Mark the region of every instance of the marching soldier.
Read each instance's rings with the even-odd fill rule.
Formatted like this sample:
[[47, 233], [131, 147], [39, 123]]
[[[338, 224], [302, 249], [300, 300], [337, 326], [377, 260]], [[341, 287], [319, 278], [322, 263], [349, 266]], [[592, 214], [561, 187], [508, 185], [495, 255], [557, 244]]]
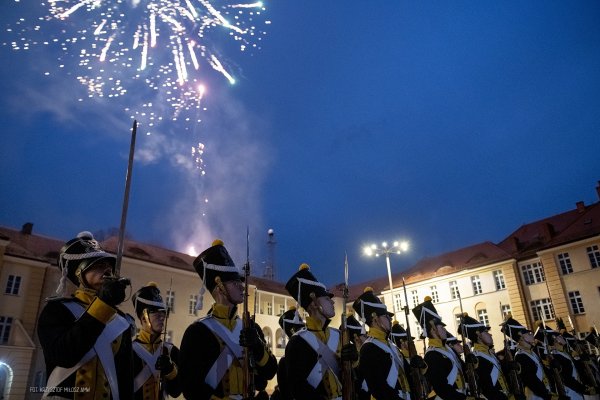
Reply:
[[181, 393], [177, 364], [179, 356], [179, 349], [171, 343], [164, 343], [161, 337], [164, 327], [167, 313], [165, 304], [156, 283], [151, 282], [142, 287], [132, 296], [132, 300], [136, 314], [140, 322], [141, 328], [133, 341], [134, 363], [134, 387], [135, 399], [156, 400], [164, 398], [166, 394], [172, 397], [178, 397]]
[[550, 382], [541, 359], [533, 350], [535, 343], [535, 339], [531, 331], [510, 316], [503, 325], [502, 331], [518, 344], [514, 359], [520, 367], [520, 372], [521, 380], [525, 390], [525, 396], [527, 400], [534, 400], [545, 399], [543, 400], [557, 399], [558, 395], [552, 393], [550, 389]]
[[46, 394], [55, 398], [71, 398], [78, 397], [120, 400], [133, 398], [132, 374], [131, 321], [116, 307], [124, 301], [126, 286], [130, 283], [125, 278], [117, 279], [114, 275], [116, 258], [102, 249], [91, 233], [86, 231], [79, 233], [77, 237], [67, 242], [60, 251], [58, 263], [62, 275], [58, 292], [63, 292], [67, 279], [78, 287], [72, 297], [49, 299], [39, 318], [38, 334], [43, 349], [48, 378]]
[[[583, 400], [583, 393], [591, 393], [591, 388], [587, 388], [581, 381], [578, 370], [577, 370], [575, 361], [569, 352], [567, 343], [566, 336], [574, 337], [567, 332], [561, 319], [557, 318], [558, 332], [553, 336], [551, 353], [553, 357], [559, 364], [560, 376], [565, 389], [565, 394], [573, 400]], [[563, 330], [562, 334], [558, 333]]]
[[291, 337], [285, 351], [287, 374], [293, 398], [297, 400], [332, 400], [342, 397], [342, 387], [340, 379], [341, 360], [355, 361], [358, 357], [355, 346], [350, 343], [342, 348], [341, 334], [339, 330], [328, 326], [335, 313], [332, 293], [312, 274], [307, 264], [302, 264], [299, 269], [289, 280], [286, 284], [286, 290], [308, 314], [306, 321], [306, 329], [300, 331]]
[[432, 388], [429, 398], [458, 400], [467, 399], [465, 382], [460, 363], [451, 350], [446, 347], [445, 343], [447, 336], [446, 326], [442, 321], [431, 301], [431, 297], [427, 296], [424, 302], [415, 307], [412, 311], [423, 330], [423, 334], [427, 337], [429, 346], [425, 354], [424, 360], [427, 366], [427, 370], [425, 375]]
[[493, 351], [494, 345], [492, 335], [488, 332], [491, 328], [469, 316], [464, 316], [458, 330], [465, 333], [467, 337], [473, 344], [472, 353], [477, 359], [477, 371], [478, 381], [481, 393], [489, 400], [507, 400], [510, 396], [508, 383], [504, 375], [500, 362]]
[[[244, 301], [243, 279], [224, 246], [222, 241], [216, 239], [211, 246], [200, 254], [194, 262], [194, 267], [215, 301], [210, 314], [191, 324], [186, 330], [182, 339], [180, 355], [179, 374], [183, 393], [186, 398], [195, 400], [240, 399], [247, 389], [243, 387], [243, 363], [253, 363], [255, 377], [265, 381], [271, 379], [277, 371], [277, 361], [260, 337], [259, 328], [256, 324], [243, 330], [242, 321], [237, 314], [237, 306]], [[251, 351], [252, 360], [243, 360], [243, 347], [248, 347]]]
[[353, 308], [364, 322], [369, 326], [368, 338], [360, 349], [359, 368], [361, 375], [365, 379], [368, 388], [373, 398], [378, 400], [389, 399], [410, 399], [410, 387], [404, 367], [405, 363], [400, 349], [388, 339], [392, 326], [391, 321], [392, 313], [388, 312], [386, 307], [373, 292], [373, 288], [367, 287], [354, 303]]
[[[289, 339], [297, 332], [305, 327], [305, 323], [300, 316], [297, 308], [293, 306], [279, 318], [279, 324]], [[276, 393], [271, 396], [279, 396], [279, 399], [284, 400], [290, 400], [293, 398], [290, 390], [286, 373], [287, 371], [285, 355], [279, 359], [277, 374], [277, 384]]]

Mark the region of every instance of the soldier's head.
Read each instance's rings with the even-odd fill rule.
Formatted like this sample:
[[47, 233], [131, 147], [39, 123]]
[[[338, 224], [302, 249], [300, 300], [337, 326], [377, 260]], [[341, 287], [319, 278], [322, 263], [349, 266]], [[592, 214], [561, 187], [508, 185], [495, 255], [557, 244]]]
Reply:
[[300, 265], [299, 269], [288, 281], [285, 287], [288, 292], [298, 303], [302, 307], [312, 316], [320, 315], [326, 319], [332, 318], [335, 314], [333, 298], [333, 293], [327, 290], [324, 284], [320, 283], [312, 273], [308, 264], [304, 263]]
[[357, 298], [353, 304], [353, 308], [362, 320], [370, 327], [375, 327], [387, 333], [391, 331], [392, 324], [391, 319], [393, 317], [393, 313], [388, 312], [386, 305], [382, 303], [380, 299], [376, 296], [374, 294], [373, 288], [369, 287], [365, 287], [362, 294]]
[[409, 339], [412, 340], [415, 338], [411, 336], [412, 337], [408, 338], [408, 333], [401, 324], [397, 321], [393, 321], [393, 323], [390, 336], [396, 345], [400, 348], [404, 349], [408, 348]]
[[493, 342], [491, 334], [489, 333], [490, 327], [471, 317], [465, 312], [461, 317], [461, 323], [459, 324], [458, 331], [461, 336], [464, 335], [472, 342], [475, 343], [479, 342], [489, 347], [493, 347]]
[[77, 237], [65, 243], [61, 249], [58, 259], [58, 265], [61, 271], [61, 279], [59, 288], [56, 292], [63, 292], [67, 279], [77, 286], [98, 291], [99, 290], [105, 278], [114, 275], [116, 260], [115, 256], [103, 250], [90, 232], [85, 231], [78, 234]]
[[148, 284], [140, 288], [132, 297], [132, 301], [136, 314], [140, 321], [142, 330], [153, 335], [158, 335], [163, 331], [167, 310], [166, 304], [164, 303], [157, 284], [154, 282], [149, 282]]
[[234, 305], [241, 304], [244, 299], [244, 278], [240, 273], [230, 256], [222, 241], [217, 239], [195, 259], [193, 264], [196, 271], [203, 281], [203, 285], [207, 288], [217, 303], [228, 305]]
[[423, 330], [424, 335], [429, 338], [445, 340], [447, 332], [445, 328], [446, 324], [442, 322], [441, 318], [438, 314], [432, 302], [432, 298], [430, 296], [426, 296], [423, 303], [416, 306], [412, 311], [419, 323], [419, 324]]

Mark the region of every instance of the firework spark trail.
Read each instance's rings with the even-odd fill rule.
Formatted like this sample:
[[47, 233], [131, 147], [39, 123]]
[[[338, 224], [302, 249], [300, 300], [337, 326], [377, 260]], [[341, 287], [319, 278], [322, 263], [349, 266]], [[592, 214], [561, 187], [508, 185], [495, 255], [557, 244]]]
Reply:
[[[48, 8], [49, 14], [37, 18], [40, 24], [33, 27], [26, 27], [25, 18], [21, 19], [5, 31], [18, 35], [19, 39], [2, 44], [16, 50], [30, 50], [33, 45], [55, 46], [62, 54], [58, 57], [59, 67], [86, 87], [89, 97], [117, 97], [129, 94], [141, 97], [140, 83], [151, 90], [154, 101], [145, 100], [141, 102], [141, 110], [125, 108], [137, 117], [150, 116], [152, 122], [160, 120], [157, 107], [164, 102], [173, 110], [172, 117], [176, 118], [186, 111], [197, 113], [201, 108], [200, 101], [205, 95], [198, 92], [203, 77], [198, 72], [211, 70], [201, 68], [202, 63], [209, 65], [231, 84], [235, 83], [234, 73], [223, 66], [223, 50], [216, 48], [208, 36], [209, 32], [222, 36], [218, 27], [224, 27], [241, 52], [249, 48], [260, 49], [257, 45], [265, 31], [257, 28], [257, 20], [262, 20], [265, 26], [271, 23], [262, 17], [264, 9], [262, 2], [240, 3], [221, 1], [218, 7], [208, 0], [47, 0], [39, 5]], [[26, 36], [33, 34], [42, 35], [38, 41]]]

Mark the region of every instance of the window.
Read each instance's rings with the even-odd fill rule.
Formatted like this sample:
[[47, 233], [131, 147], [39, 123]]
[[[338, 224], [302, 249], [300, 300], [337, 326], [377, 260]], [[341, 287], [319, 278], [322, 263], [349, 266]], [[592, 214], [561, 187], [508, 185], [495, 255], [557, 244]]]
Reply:
[[562, 273], [564, 275], [568, 274], [573, 273], [573, 270], [570, 258], [568, 253], [561, 253], [557, 256]]
[[273, 306], [271, 302], [267, 302], [266, 304], [267, 308], [267, 315], [274, 315], [272, 314], [273, 312]]
[[522, 271], [524, 280], [526, 285], [532, 285], [530, 284], [540, 283], [545, 281], [545, 277], [543, 269], [541, 263], [536, 262], [526, 265], [521, 266]]
[[167, 290], [166, 295], [166, 305], [168, 309], [169, 312], [174, 312], [174, 308], [175, 292], [173, 291]]
[[533, 316], [534, 320], [543, 320], [541, 319], [547, 320], [554, 319], [554, 312], [552, 304], [549, 298], [544, 299], [536, 300], [530, 302], [531, 309]]
[[276, 347], [279, 349], [285, 349], [286, 345], [286, 335], [281, 328], [276, 331]]
[[273, 340], [271, 329], [267, 327], [266, 327], [262, 329], [265, 342], [266, 346], [270, 348], [272, 348], [272, 344]]
[[198, 295], [192, 294], [191, 296], [190, 294], [189, 305], [188, 314], [196, 316], [197, 315], [196, 304], [198, 300]]
[[439, 302], [439, 298], [436, 285], [434, 285], [430, 287], [432, 301], [433, 303], [437, 303]]
[[458, 291], [458, 286], [457, 281], [450, 281], [449, 284], [450, 285], [451, 299], [458, 299], [459, 296]]
[[5, 292], [5, 294], [18, 295], [21, 283], [21, 276], [9, 275], [8, 278], [6, 287]]
[[279, 305], [279, 310], [278, 315], [281, 315], [285, 313], [285, 305], [281, 303]]
[[502, 304], [501, 307], [501, 311], [503, 319], [506, 318], [507, 315], [512, 312], [511, 307], [509, 304]]
[[506, 288], [503, 272], [501, 270], [497, 270], [493, 272], [493, 273], [495, 285], [496, 290], [501, 290]]
[[573, 291], [568, 293], [571, 306], [571, 308], [574, 314], [580, 314], [585, 313], [585, 311], [583, 303], [582, 298], [579, 291]]
[[587, 247], [587, 254], [592, 268], [596, 268], [600, 266], [600, 251], [598, 245], [594, 245]]
[[419, 300], [418, 291], [416, 290], [412, 290], [411, 292], [413, 304], [414, 308], [415, 307], [419, 304]]
[[402, 310], [401, 294], [399, 293], [395, 293], [394, 296], [394, 303], [395, 311], [397, 312], [401, 310]]
[[486, 309], [481, 309], [477, 311], [479, 321], [485, 325], [485, 326], [489, 326], [489, 319], [488, 314]]
[[166, 333], [166, 342], [171, 343], [173, 342], [173, 332], [172, 330], [168, 330]]
[[477, 295], [482, 293], [481, 281], [478, 275], [474, 276], [472, 276], [471, 279], [474, 295]]
[[4, 344], [8, 343], [11, 328], [13, 319], [12, 317], [8, 317], [0, 316], [0, 344]]

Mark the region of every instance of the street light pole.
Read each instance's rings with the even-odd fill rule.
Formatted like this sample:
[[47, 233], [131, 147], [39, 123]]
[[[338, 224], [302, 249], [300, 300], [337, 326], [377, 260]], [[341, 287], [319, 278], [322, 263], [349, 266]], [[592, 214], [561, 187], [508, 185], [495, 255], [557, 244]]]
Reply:
[[408, 250], [408, 243], [405, 241], [401, 242], [395, 241], [392, 246], [388, 246], [388, 242], [383, 242], [380, 249], [375, 243], [365, 247], [364, 250], [365, 255], [370, 256], [374, 256], [378, 257], [385, 254], [388, 278], [390, 290], [390, 294], [392, 298], [392, 308], [394, 315], [394, 320], [396, 320], [396, 313], [397, 313], [394, 295], [391, 271], [390, 256], [393, 253], [400, 254]]

